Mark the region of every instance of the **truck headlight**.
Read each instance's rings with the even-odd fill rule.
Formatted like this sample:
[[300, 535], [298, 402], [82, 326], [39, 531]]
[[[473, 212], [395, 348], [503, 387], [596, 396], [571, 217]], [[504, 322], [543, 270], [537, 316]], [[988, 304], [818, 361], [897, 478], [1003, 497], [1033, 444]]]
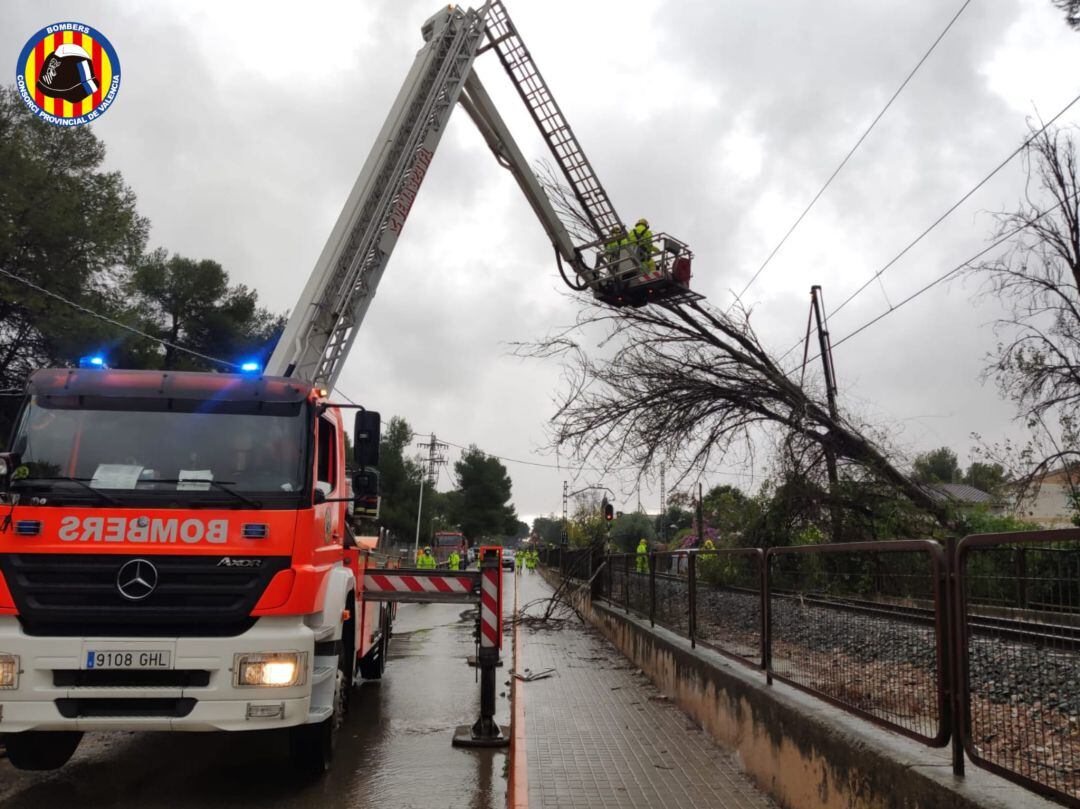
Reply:
[[303, 652], [274, 652], [270, 653], [251, 653], [237, 654], [234, 659], [234, 685], [238, 687], [288, 687], [301, 685], [305, 682], [307, 666], [307, 654]]
[[18, 688], [20, 664], [20, 658], [16, 655], [0, 653], [0, 690], [13, 690]]

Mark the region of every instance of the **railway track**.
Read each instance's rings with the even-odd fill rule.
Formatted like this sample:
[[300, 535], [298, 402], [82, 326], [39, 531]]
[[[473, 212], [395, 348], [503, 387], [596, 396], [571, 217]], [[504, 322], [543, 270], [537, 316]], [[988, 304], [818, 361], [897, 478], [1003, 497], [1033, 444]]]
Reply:
[[[1011, 641], [1036, 645], [1063, 651], [1080, 651], [1080, 626], [1037, 620], [1033, 617], [1007, 617], [968, 612], [967, 630], [973, 636], [990, 636]], [[924, 626], [935, 626], [939, 619], [937, 610], [932, 607], [901, 605], [850, 597], [841, 597], [776, 588], [770, 588], [770, 599], [784, 599], [806, 605]], [[686, 577], [664, 573], [656, 573], [657, 581], [667, 581], [687, 586]], [[760, 590], [735, 586], [722, 588], [760, 598]]]

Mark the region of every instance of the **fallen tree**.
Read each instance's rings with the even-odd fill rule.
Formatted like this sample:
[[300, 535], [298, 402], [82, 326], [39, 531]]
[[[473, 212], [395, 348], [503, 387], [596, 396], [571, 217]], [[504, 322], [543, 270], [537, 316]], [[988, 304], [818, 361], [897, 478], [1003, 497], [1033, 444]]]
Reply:
[[[805, 475], [807, 461], [832, 453], [841, 469], [842, 479], [899, 495], [940, 527], [952, 527], [952, 517], [947, 506], [897, 468], [880, 440], [872, 439], [865, 428], [840, 415], [832, 417], [826, 404], [789, 375], [761, 344], [749, 323], [749, 313], [738, 306], [725, 313], [702, 301], [674, 306], [656, 305], [615, 310], [598, 303], [585, 303], [574, 327], [535, 343], [517, 345], [519, 356], [560, 359], [571, 383], [552, 420], [554, 448], [591, 464], [614, 468], [630, 464], [644, 474], [662, 463], [678, 469], [683, 478], [702, 474], [737, 449], [753, 457], [755, 436], [775, 435]], [[827, 505], [855, 513], [867, 507], [860, 497], [845, 497], [843, 486], [820, 492]], [[602, 346], [610, 352], [599, 359], [580, 345], [581, 333], [594, 334], [598, 327], [606, 334]]]

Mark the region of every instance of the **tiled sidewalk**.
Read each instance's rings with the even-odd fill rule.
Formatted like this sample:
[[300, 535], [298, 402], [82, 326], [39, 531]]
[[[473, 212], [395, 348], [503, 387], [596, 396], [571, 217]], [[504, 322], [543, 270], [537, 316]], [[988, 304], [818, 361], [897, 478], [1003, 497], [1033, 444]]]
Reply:
[[[715, 745], [686, 715], [673, 705], [603, 637], [574, 621], [554, 630], [522, 627], [523, 668], [536, 672], [551, 668], [557, 670], [552, 678], [523, 683], [530, 805], [531, 809], [581, 807], [730, 809], [774, 809], [775, 804], [755, 788], [743, 774], [732, 756]], [[538, 572], [519, 576], [521, 605], [552, 592]]]

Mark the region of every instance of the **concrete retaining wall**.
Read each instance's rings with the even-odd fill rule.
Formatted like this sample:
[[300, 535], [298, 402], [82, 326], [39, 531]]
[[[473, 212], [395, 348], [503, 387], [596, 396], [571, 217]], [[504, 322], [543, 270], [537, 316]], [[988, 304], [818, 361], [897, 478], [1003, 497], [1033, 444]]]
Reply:
[[[688, 640], [601, 603], [593, 604], [583, 590], [576, 595], [578, 606], [594, 626], [722, 746], [735, 752], [747, 773], [785, 809], [1061, 809], [1057, 805], [969, 764], [965, 778], [953, 777], [949, 750], [933, 750], [850, 715], [783, 684], [766, 685], [763, 674], [701, 647], [692, 648]], [[543, 571], [550, 580], [557, 573]]]

